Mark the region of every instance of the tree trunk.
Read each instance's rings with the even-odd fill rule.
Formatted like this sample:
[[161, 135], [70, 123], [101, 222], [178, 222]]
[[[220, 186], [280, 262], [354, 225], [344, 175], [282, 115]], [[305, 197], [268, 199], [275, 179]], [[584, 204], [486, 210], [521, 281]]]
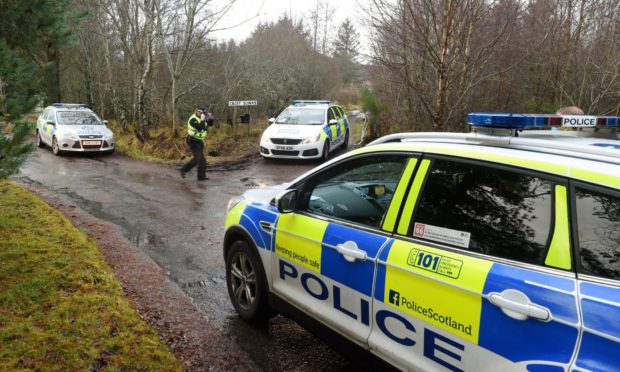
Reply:
[[450, 45], [450, 39], [451, 35], [450, 30], [453, 18], [454, 6], [454, 0], [448, 0], [446, 7], [446, 13], [444, 17], [442, 37], [440, 49], [440, 59], [438, 69], [438, 83], [436, 103], [436, 110], [434, 120], [434, 128], [437, 130], [441, 130], [443, 125], [443, 117], [445, 108], [447, 80], [447, 58]]

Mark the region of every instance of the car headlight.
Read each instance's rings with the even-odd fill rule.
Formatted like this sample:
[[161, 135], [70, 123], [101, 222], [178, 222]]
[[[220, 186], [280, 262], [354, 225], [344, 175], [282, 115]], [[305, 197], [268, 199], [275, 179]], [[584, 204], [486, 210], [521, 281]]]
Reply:
[[263, 133], [261, 137], [261, 143], [264, 142], [270, 142], [270, 140], [269, 136], [265, 133]]
[[79, 135], [73, 132], [62, 132], [62, 134], [58, 136], [61, 137], [64, 139], [72, 140], [75, 141], [79, 141], [80, 139]]
[[312, 137], [305, 139], [300, 143], [302, 144], [309, 144], [314, 143], [320, 140], [320, 133]]

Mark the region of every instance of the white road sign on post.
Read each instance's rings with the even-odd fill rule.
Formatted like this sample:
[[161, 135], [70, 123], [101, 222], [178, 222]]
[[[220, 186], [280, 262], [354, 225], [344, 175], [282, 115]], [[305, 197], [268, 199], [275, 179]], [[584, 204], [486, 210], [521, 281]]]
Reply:
[[257, 100], [245, 100], [241, 101], [229, 101], [228, 104], [229, 107], [242, 106], [256, 106], [257, 104]]

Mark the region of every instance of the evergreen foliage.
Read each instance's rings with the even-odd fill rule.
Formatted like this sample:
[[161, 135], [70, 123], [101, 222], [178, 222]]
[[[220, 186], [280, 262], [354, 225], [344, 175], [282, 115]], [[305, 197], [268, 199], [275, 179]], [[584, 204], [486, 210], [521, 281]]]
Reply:
[[[58, 77], [52, 72], [58, 68], [59, 49], [69, 43], [71, 35], [66, 23], [71, 19], [78, 19], [83, 15], [67, 12], [73, 0], [0, 0], [0, 63], [0, 120], [14, 122], [33, 109], [41, 99], [41, 91], [53, 91], [59, 87]], [[15, 173], [32, 149], [32, 145], [23, 143], [28, 139], [31, 124], [25, 121], [14, 126], [14, 133], [8, 136], [0, 133], [0, 179]], [[53, 89], [44, 89], [46, 87], [57, 86]], [[44, 73], [52, 71], [51, 77]]]
[[0, 134], [0, 179], [3, 179], [17, 172], [22, 163], [25, 161], [27, 154], [31, 152], [33, 147], [31, 143], [25, 143], [27, 140], [31, 131], [29, 122], [22, 122], [15, 125], [13, 136], [5, 136], [4, 134]]

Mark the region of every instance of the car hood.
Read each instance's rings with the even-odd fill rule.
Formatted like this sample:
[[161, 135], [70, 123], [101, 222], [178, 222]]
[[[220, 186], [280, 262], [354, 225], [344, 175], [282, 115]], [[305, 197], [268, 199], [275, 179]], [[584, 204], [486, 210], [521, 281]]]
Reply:
[[64, 132], [69, 132], [74, 133], [80, 136], [89, 135], [100, 135], [111, 136], [112, 132], [104, 125], [66, 125], [64, 126], [60, 126]]
[[285, 190], [291, 183], [285, 183], [279, 185], [266, 187], [262, 188], [251, 189], [247, 191], [243, 194], [243, 198], [250, 203], [256, 203], [260, 204], [267, 205], [279, 194]]
[[295, 125], [277, 124], [273, 124], [265, 130], [265, 135], [271, 138], [281, 138], [300, 139], [304, 139], [309, 138], [318, 134], [322, 130], [323, 126], [321, 125]]

